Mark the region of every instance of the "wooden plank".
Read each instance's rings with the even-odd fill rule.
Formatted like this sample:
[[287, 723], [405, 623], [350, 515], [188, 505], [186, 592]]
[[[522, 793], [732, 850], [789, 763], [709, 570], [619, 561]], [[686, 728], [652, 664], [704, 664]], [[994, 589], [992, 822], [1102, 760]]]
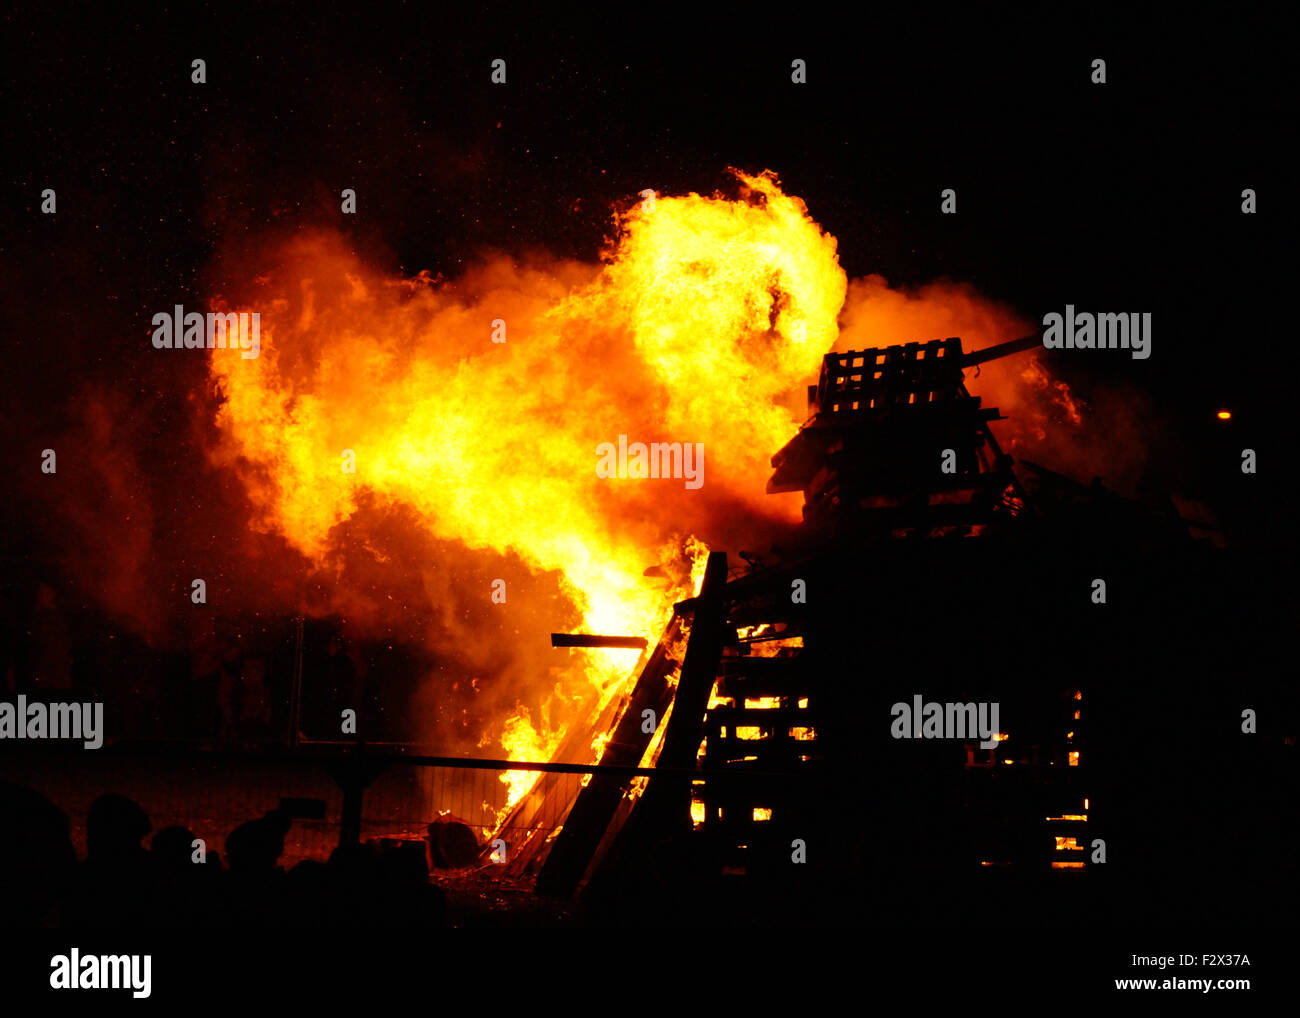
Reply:
[[720, 707], [710, 711], [706, 730], [710, 733], [720, 724], [732, 729], [740, 727], [760, 729], [783, 733], [794, 727], [814, 727], [818, 719], [810, 709], [788, 708], [752, 709]]
[[[723, 595], [726, 583], [727, 557], [725, 552], [710, 552], [701, 592], [696, 609], [667, 732], [656, 766], [667, 768], [689, 768], [695, 766], [708, 700], [714, 684], [722, 651], [724, 614]], [[662, 778], [652, 778], [646, 795]]]
[[[617, 775], [597, 774], [579, 794], [539, 873], [536, 888], [539, 893], [567, 897], [573, 893], [605, 834], [622, 799], [628, 779]], [[675, 612], [655, 650], [647, 660], [629, 700], [628, 706], [601, 758], [601, 763], [635, 767], [640, 761], [652, 735], [642, 732], [642, 711], [648, 708], [656, 711], [656, 717], [662, 717], [674, 694], [666, 679], [677, 663], [669, 657], [668, 648], [678, 640], [684, 620], [682, 612]]]
[[642, 637], [616, 636], [584, 634], [569, 634], [551, 633], [552, 647], [605, 648], [634, 649], [643, 650], [648, 642]]
[[748, 768], [765, 771], [787, 770], [807, 763], [798, 758], [803, 755], [818, 756], [820, 743], [814, 741], [799, 742], [792, 740], [767, 740], [760, 742], [710, 740], [706, 752], [705, 765], [711, 768]]
[[718, 695], [733, 699], [739, 704], [742, 699], [769, 696], [785, 697], [796, 703], [801, 699], [809, 699], [810, 708], [796, 708], [792, 702], [791, 709], [811, 709], [822, 692], [823, 687], [819, 682], [816, 686], [810, 682], [793, 685], [791, 681], [776, 677], [727, 676], [720, 679], [717, 687]]
[[[693, 768], [697, 766], [709, 696], [713, 688], [726, 636], [726, 617], [727, 555], [721, 552], [710, 552], [700, 595], [695, 600], [695, 613], [668, 726], [656, 764], [657, 768]], [[625, 828], [613, 851], [635, 857], [648, 843], [667, 834], [689, 831], [691, 824], [689, 809], [692, 787], [688, 776], [662, 774], [651, 777], [641, 801]]]
[[723, 676], [743, 676], [774, 675], [793, 679], [802, 677], [806, 669], [806, 665], [799, 656], [787, 657], [772, 657], [742, 656], [723, 658], [720, 663], [719, 674]]

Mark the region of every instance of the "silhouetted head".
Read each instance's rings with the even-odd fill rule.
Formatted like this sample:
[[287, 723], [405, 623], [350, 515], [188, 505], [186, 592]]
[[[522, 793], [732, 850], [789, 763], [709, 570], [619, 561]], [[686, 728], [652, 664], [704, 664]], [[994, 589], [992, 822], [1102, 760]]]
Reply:
[[76, 856], [69, 835], [69, 824], [66, 815], [43, 796], [22, 786], [0, 780], [0, 903], [0, 910], [9, 925], [32, 926], [44, 922], [76, 867]]
[[193, 832], [182, 826], [168, 826], [158, 831], [151, 840], [150, 847], [151, 858], [156, 865], [170, 869], [181, 869], [192, 864], [195, 836]]
[[273, 872], [284, 849], [284, 840], [291, 826], [291, 819], [280, 810], [273, 810], [260, 818], [241, 825], [226, 838], [226, 853], [231, 871], [244, 873]]
[[99, 797], [90, 806], [87, 821], [87, 842], [89, 859], [101, 861], [118, 861], [135, 857], [144, 858], [145, 854], [141, 841], [153, 828], [143, 809], [131, 799], [117, 794], [107, 794]]

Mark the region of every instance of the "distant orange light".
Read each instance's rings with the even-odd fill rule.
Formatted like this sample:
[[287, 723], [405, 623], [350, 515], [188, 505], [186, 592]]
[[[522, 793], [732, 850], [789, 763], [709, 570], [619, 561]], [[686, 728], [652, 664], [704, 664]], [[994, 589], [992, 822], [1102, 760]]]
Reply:
[[1221, 410], [1216, 413], [1217, 419], [1223, 420], [1227, 420], [1231, 419], [1232, 415], [1230, 411]]

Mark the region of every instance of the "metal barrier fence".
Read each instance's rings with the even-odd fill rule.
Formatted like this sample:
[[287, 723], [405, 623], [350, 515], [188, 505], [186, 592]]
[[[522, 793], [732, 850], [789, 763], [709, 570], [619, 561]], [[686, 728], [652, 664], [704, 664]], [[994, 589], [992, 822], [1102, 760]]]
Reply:
[[[285, 804], [297, 812], [281, 862], [287, 867], [305, 859], [325, 860], [340, 841], [377, 838], [423, 839], [431, 821], [456, 820], [472, 828], [483, 845], [507, 816], [510, 787], [504, 777], [531, 787], [533, 777], [548, 773], [548, 796], [536, 795], [523, 814], [527, 826], [502, 828], [501, 836], [511, 842], [522, 831], [548, 831], [563, 825], [568, 808], [592, 774], [609, 773], [631, 778], [665, 772], [638, 768], [422, 756], [400, 751], [401, 747], [314, 744], [297, 751], [244, 752], [196, 751], [190, 746], [164, 745], [106, 747], [103, 751], [70, 753], [46, 747], [0, 752], [0, 778], [40, 792], [68, 815], [73, 843], [80, 855], [85, 855], [85, 820], [92, 801], [106, 793], [122, 794], [139, 804], [151, 820], [154, 833], [170, 825], [188, 828], [212, 850], [224, 853], [225, 839], [235, 828]], [[707, 772], [689, 771], [691, 777], [703, 777]]]

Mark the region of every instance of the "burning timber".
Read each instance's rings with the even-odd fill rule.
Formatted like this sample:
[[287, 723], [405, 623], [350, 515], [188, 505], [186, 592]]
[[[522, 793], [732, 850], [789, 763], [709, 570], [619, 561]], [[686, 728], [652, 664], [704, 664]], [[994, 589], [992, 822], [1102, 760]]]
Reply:
[[1020, 514], [1024, 506], [1024, 491], [987, 424], [1001, 418], [996, 409], [986, 409], [965, 389], [962, 370], [1037, 346], [1039, 338], [1032, 336], [964, 356], [959, 338], [825, 356], [818, 384], [809, 387], [810, 418], [795, 438], [772, 458], [775, 471], [767, 487], [769, 493], [804, 491], [806, 521], [831, 527], [847, 517], [853, 525], [906, 530], [945, 528], [947, 533], [971, 533]]
[[[993, 431], [1001, 417], [966, 389], [967, 371], [1038, 345], [1036, 337], [968, 353], [957, 338], [832, 354], [823, 360], [804, 426], [771, 457], [770, 492], [801, 492], [804, 516], [771, 547], [712, 551], [695, 594], [675, 603], [657, 642], [587, 622], [593, 632], [552, 634], [557, 659], [575, 648], [637, 650], [636, 666], [573, 709], [591, 723], [569, 727], [555, 752], [508, 751], [513, 760], [414, 756], [409, 743], [326, 743], [309, 737], [274, 764], [217, 754], [182, 767], [139, 766], [138, 788], [162, 772], [197, 789], [225, 781], [258, 799], [292, 791], [281, 810], [304, 820], [303, 858], [337, 814], [341, 842], [353, 845], [373, 831], [403, 855], [428, 850], [443, 885], [472, 902], [490, 896], [515, 923], [570, 915], [599, 923], [669, 925], [908, 924], [1039, 921], [1045, 908], [1066, 925], [1148, 897], [1164, 909], [1180, 886], [1193, 886], [1215, 843], [1205, 824], [1183, 836], [1189, 817], [1236, 815], [1220, 770], [1234, 740], [1216, 736], [1247, 700], [1252, 674], [1281, 674], [1263, 654], [1269, 615], [1221, 550], [1194, 538], [1173, 506], [1135, 502], [1005, 454]], [[513, 777], [509, 810], [497, 813], [500, 774]], [[301, 680], [304, 626], [294, 641]], [[1155, 846], [1144, 864], [1133, 845]], [[11, 766], [26, 766], [6, 739]], [[1100, 863], [1108, 844], [1120, 866]], [[1109, 598], [1090, 596], [1101, 578]]]
[[[1177, 584], [1170, 550], [1186, 553], [1192, 542], [1176, 513], [1150, 510], [1005, 455], [989, 425], [1002, 417], [965, 389], [964, 371], [1040, 345], [1036, 335], [967, 354], [957, 338], [826, 355], [817, 384], [809, 387], [810, 418], [774, 457], [769, 492], [803, 491], [805, 523], [796, 547], [742, 555], [749, 568], [731, 569], [726, 553], [712, 552], [699, 594], [678, 604], [660, 642], [643, 652], [631, 691], [615, 709], [601, 764], [645, 769], [641, 774], [597, 773], [578, 792], [557, 835], [524, 835], [508, 867], [517, 876], [533, 876], [542, 895], [581, 895], [596, 912], [626, 913], [631, 904], [693, 916], [729, 901], [726, 881], [741, 879], [786, 901], [817, 900], [820, 908], [904, 908], [900, 888], [928, 881], [937, 888], [967, 870], [1072, 872], [1103, 805], [1090, 804], [1106, 781], [1118, 732], [1094, 721], [1094, 701], [1112, 702], [1106, 654], [1125, 661], [1126, 640], [1141, 642], [1127, 617], [1108, 635], [1091, 631], [1086, 619], [1061, 621], [1053, 606], [1081, 598], [1075, 579], [1106, 570], [1149, 595]], [[894, 706], [924, 688], [942, 702], [988, 705], [1007, 731], [901, 741], [889, 737]], [[545, 774], [504, 826], [518, 830], [560, 786]], [[556, 646], [600, 646], [601, 637], [555, 637]], [[1139, 568], [1144, 554], [1169, 574]], [[953, 842], [945, 823], [971, 835]]]

